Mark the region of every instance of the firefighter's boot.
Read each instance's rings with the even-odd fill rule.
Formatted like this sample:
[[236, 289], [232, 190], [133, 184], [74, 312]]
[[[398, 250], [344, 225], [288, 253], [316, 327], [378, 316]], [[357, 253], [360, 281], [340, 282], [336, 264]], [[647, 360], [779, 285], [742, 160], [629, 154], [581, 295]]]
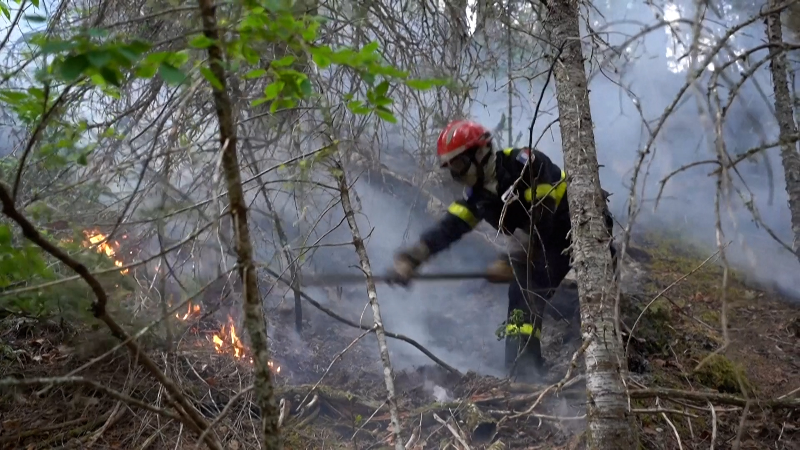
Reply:
[[506, 325], [505, 348], [505, 369], [511, 376], [520, 378], [524, 381], [537, 382], [546, 374], [545, 363], [541, 350], [541, 326], [537, 327], [533, 324], [527, 323], [519, 325], [510, 324]]

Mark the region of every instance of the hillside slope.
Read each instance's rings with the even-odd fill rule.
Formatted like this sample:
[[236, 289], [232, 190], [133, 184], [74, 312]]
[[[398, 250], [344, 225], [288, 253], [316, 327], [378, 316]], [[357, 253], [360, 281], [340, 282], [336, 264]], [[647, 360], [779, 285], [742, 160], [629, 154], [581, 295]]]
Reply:
[[[689, 449], [736, 448], [781, 450], [798, 448], [800, 404], [797, 393], [800, 377], [800, 306], [770, 293], [747, 288], [732, 275], [726, 295], [729, 344], [698, 371], [695, 366], [725, 344], [721, 330], [720, 269], [694, 248], [646, 234], [638, 238], [625, 266], [623, 306], [634, 409], [640, 425], [643, 449]], [[162, 389], [122, 350], [112, 351], [116, 343], [102, 327], [20, 316], [5, 312], [0, 325], [0, 376], [4, 381], [0, 406], [0, 448], [26, 449], [68, 447], [127, 449], [194, 448], [196, 436], [170, 417], [157, 417], [158, 408], [169, 408]], [[579, 448], [583, 423], [582, 357], [568, 378], [564, 378], [580, 345], [570, 321], [546, 318], [544, 353], [550, 363], [549, 379], [529, 385], [475, 373], [455, 374], [433, 363], [396, 373], [406, 436], [416, 442], [406, 448], [445, 448], [462, 439], [475, 450], [500, 441], [511, 449]], [[318, 311], [308, 312], [302, 339], [295, 334], [282, 306], [272, 305], [271, 330], [275, 375], [286, 411], [287, 448], [383, 448], [392, 442], [375, 339]], [[166, 352], [163, 336], [151, 330], [140, 341], [206, 417], [215, 423], [215, 433], [227, 449], [254, 448], [253, 424], [258, 414], [249, 392], [237, 396], [251, 381], [246, 345], [230, 337], [236, 334], [221, 313], [194, 314], [191, 308], [173, 321], [177, 326], [177, 351]], [[468, 331], [477, 317], [469, 311], [485, 312], [485, 301], [478, 292], [445, 320]], [[478, 340], [465, 333], [448, 344], [472, 351], [475, 358], [495, 361]], [[568, 317], [576, 293], [568, 281], [553, 303]], [[335, 311], [352, 311], [363, 304], [361, 297], [321, 301]], [[40, 378], [68, 375], [83, 376], [84, 380], [59, 380], [50, 390], [34, 395], [45, 386]], [[112, 399], [108, 389], [124, 394]], [[781, 405], [768, 403], [784, 395]], [[452, 431], [438, 421], [449, 421]]]

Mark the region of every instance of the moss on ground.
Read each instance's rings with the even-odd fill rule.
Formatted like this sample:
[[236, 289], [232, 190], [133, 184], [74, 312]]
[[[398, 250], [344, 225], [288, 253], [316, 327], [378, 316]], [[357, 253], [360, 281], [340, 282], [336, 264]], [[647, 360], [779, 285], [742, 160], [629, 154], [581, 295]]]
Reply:
[[[709, 297], [715, 298], [719, 297], [723, 276], [723, 266], [714, 258], [703, 264], [706, 259], [713, 254], [713, 250], [703, 249], [693, 243], [684, 241], [679, 237], [663, 233], [645, 233], [636, 240], [640, 247], [646, 248], [652, 258], [648, 265], [650, 270], [649, 286], [655, 290], [662, 290], [686, 274], [692, 273], [670, 289], [669, 297], [674, 299], [680, 305], [699, 293]], [[732, 300], [742, 299], [747, 297], [742, 275], [735, 269], [729, 267], [728, 274], [727, 295]]]
[[693, 373], [693, 378], [699, 383], [707, 387], [715, 389], [723, 393], [730, 393], [734, 394], [741, 393], [743, 389], [748, 393], [752, 392], [752, 385], [747, 376], [743, 367], [721, 354], [713, 354], [708, 359], [698, 370]]

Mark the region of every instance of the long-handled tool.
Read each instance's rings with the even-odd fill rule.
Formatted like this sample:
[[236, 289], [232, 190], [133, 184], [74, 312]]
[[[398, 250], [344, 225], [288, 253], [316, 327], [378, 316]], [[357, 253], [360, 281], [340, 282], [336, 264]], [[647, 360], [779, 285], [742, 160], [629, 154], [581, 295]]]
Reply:
[[[303, 276], [300, 284], [303, 286], [322, 286], [363, 282], [367, 279], [364, 274], [352, 273], [346, 274], [327, 274], [321, 275]], [[464, 272], [442, 273], [422, 273], [414, 275], [411, 281], [445, 281], [485, 279], [489, 279], [489, 274], [484, 270], [479, 272]], [[389, 277], [381, 274], [374, 274], [373, 277], [374, 282], [379, 283], [390, 281]]]

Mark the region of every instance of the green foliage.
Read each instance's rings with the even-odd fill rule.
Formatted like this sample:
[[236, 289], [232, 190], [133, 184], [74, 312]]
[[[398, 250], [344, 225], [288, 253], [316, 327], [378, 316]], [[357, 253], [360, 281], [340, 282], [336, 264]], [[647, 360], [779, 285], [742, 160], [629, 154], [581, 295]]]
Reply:
[[742, 367], [721, 354], [712, 354], [703, 366], [693, 374], [693, 378], [698, 382], [705, 386], [716, 389], [722, 393], [730, 393], [737, 394], [742, 393], [742, 387], [748, 393], [752, 393], [753, 386], [747, 377], [745, 371]]
[[[21, 288], [39, 285], [68, 276], [75, 276], [73, 272], [37, 246], [13, 232], [13, 228], [8, 223], [0, 223], [0, 292], [17, 290]], [[78, 279], [67, 282], [59, 283], [49, 287], [0, 296], [0, 308], [37, 317], [56, 316], [72, 320], [87, 320], [91, 318], [90, 306], [95, 297], [88, 285], [83, 280]], [[81, 231], [76, 229], [71, 238], [62, 235], [54, 236], [44, 230], [38, 230], [48, 240], [55, 243], [73, 258], [91, 269], [107, 269], [115, 267], [114, 262], [108, 257], [86, 246], [85, 237]], [[96, 276], [111, 297], [134, 289], [134, 281], [116, 271]], [[34, 218], [41, 206], [26, 210]]]
[[[113, 35], [108, 30], [96, 28], [80, 29], [72, 36], [55, 38], [43, 31], [33, 35], [30, 41], [35, 50], [34, 55], [44, 58], [45, 66], [36, 73], [35, 84], [23, 90], [0, 89], [0, 102], [28, 126], [37, 126], [55, 105], [65, 83], [78, 86], [89, 84], [112, 98], [119, 98], [121, 86], [135, 80], [159, 77], [168, 85], [179, 86], [200, 75], [215, 89], [224, 89], [225, 82], [214, 75], [207, 62], [207, 48], [218, 44], [225, 56], [223, 64], [228, 73], [237, 73], [242, 68], [249, 66], [242, 76], [246, 79], [266, 78], [268, 82], [261, 97], [251, 101], [253, 106], [268, 105], [270, 112], [296, 107], [300, 101], [319, 95], [305, 71], [310, 62], [323, 72], [337, 66], [356, 72], [366, 89], [363, 95], [347, 94], [342, 100], [353, 113], [363, 115], [374, 114], [382, 120], [394, 123], [396, 119], [392, 111], [392, 87], [400, 83], [411, 89], [424, 90], [450, 85], [448, 80], [410, 78], [409, 74], [384, 61], [378, 42], [373, 41], [358, 49], [346, 47], [335, 48], [317, 43], [319, 30], [326, 18], [295, 14], [292, 2], [279, 0], [245, 1], [241, 20], [234, 24], [235, 33], [226, 34], [225, 42], [216, 42], [201, 32], [187, 38], [187, 48], [177, 51], [156, 51], [150, 42]], [[59, 122], [54, 126], [46, 127], [40, 140], [45, 143], [37, 150], [45, 169], [58, 169], [68, 164], [85, 165], [98, 142], [79, 144], [84, 141], [120, 138], [113, 133], [96, 136], [89, 136], [85, 120], [72, 124]], [[283, 48], [285, 56], [269, 61], [262, 60], [263, 48]], [[220, 25], [228, 25], [226, 18], [219, 18]]]
[[[372, 41], [360, 49], [345, 47], [336, 49], [315, 43], [319, 28], [325, 19], [320, 17], [296, 16], [287, 2], [273, 1], [248, 3], [244, 18], [237, 26], [239, 38], [225, 42], [228, 63], [232, 68], [246, 64], [259, 67], [249, 71], [243, 76], [247, 79], [266, 78], [271, 82], [264, 88], [263, 96], [252, 101], [253, 106], [268, 104], [271, 112], [295, 107], [300, 100], [318, 95], [307, 75], [297, 68], [311, 60], [319, 70], [325, 71], [333, 66], [342, 66], [356, 72], [367, 87], [365, 98], [357, 99], [350, 95], [344, 98], [348, 108], [354, 113], [363, 115], [374, 113], [384, 121], [397, 122], [390, 108], [393, 102], [389, 94], [391, 83], [402, 82], [411, 88], [423, 90], [447, 84], [446, 80], [424, 80], [410, 79], [408, 73], [384, 62], [379, 50], [379, 42]], [[259, 49], [264, 44], [283, 44], [286, 48], [286, 56], [267, 62], [261, 60]], [[189, 44], [196, 48], [206, 48], [215, 44], [208, 38], [195, 37]]]
[[45, 279], [52, 278], [53, 274], [48, 268], [39, 248], [25, 241], [20, 244], [16, 243], [10, 226], [4, 223], [0, 223], [0, 288], [4, 288], [13, 284], [21, 280], [25, 280], [34, 277]]
[[[354, 114], [373, 115], [385, 121], [394, 122], [392, 93], [398, 86], [421, 91], [449, 85], [447, 80], [413, 78], [384, 59], [378, 42], [373, 41], [360, 48], [335, 47], [319, 44], [319, 32], [325, 18], [297, 14], [291, 2], [283, 0], [256, 0], [241, 3], [241, 16], [232, 24], [230, 18], [219, 17], [219, 29], [226, 29], [223, 42], [218, 42], [203, 33], [187, 36], [184, 49], [166, 50], [151, 43], [119, 34], [114, 29], [74, 28], [73, 34], [56, 36], [43, 30], [28, 37], [33, 63], [27, 67], [36, 68], [33, 78], [0, 86], [0, 107], [12, 112], [27, 129], [37, 131], [37, 140], [26, 163], [35, 165], [37, 175], [88, 165], [93, 151], [108, 140], [124, 138], [112, 128], [98, 130], [85, 119], [71, 119], [66, 113], [65, 94], [85, 89], [119, 100], [123, 87], [138, 80], [148, 80], [158, 77], [167, 85], [184, 89], [192, 82], [203, 79], [214, 89], [225, 89], [228, 80], [217, 79], [213, 64], [221, 63], [227, 76], [238, 75], [246, 79], [265, 79], [265, 89], [260, 97], [252, 100], [252, 106], [265, 105], [272, 112], [295, 107], [302, 101], [318, 97], [319, 91], [307, 74], [312, 63], [322, 73], [341, 67], [357, 75], [362, 84], [342, 100]], [[75, 274], [14, 232], [10, 225], [0, 222], [0, 290], [7, 290]], [[76, 282], [73, 288], [0, 297], [0, 305], [39, 314], [54, 310], [53, 299], [61, 306], [65, 296], [79, 298], [74, 308], [84, 310], [92, 298], [84, 284]], [[110, 265], [108, 258], [81, 247], [82, 236], [75, 236], [72, 243], [50, 238], [89, 266]], [[69, 204], [75, 199], [56, 196], [43, 203], [30, 203], [24, 213], [34, 221], [50, 221], [58, 211], [52, 205]], [[4, 157], [0, 162], [0, 174], [5, 179], [15, 176], [18, 160]], [[299, 164], [300, 175], [307, 174], [316, 162], [335, 150], [334, 146]], [[218, 45], [224, 61], [209, 61], [208, 49]], [[25, 18], [31, 22], [47, 22], [47, 17], [31, 12]], [[102, 189], [85, 186], [87, 197], [97, 198]], [[263, 54], [272, 54], [275, 48], [284, 53], [269, 62], [262, 59]], [[11, 17], [7, 3], [0, 2], [0, 14]], [[5, 81], [25, 74], [7, 73]], [[107, 279], [110, 285], [122, 284], [119, 279]], [[39, 0], [31, 0], [34, 7], [39, 8]]]

